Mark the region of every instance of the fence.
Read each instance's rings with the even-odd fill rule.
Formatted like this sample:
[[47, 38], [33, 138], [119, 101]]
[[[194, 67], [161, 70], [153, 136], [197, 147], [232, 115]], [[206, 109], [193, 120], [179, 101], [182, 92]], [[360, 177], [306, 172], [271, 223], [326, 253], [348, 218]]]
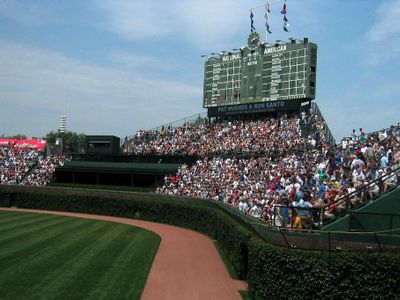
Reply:
[[[207, 114], [208, 113], [204, 112], [202, 113], [194, 114], [194, 115], [178, 120], [158, 126], [146, 131], [149, 132], [160, 132], [160, 130], [165, 130], [168, 134], [168, 132], [172, 132], [175, 128], [181, 127], [187, 125], [195, 125], [203, 123], [207, 120]], [[136, 134], [128, 137], [129, 140], [135, 138]]]
[[318, 117], [321, 120], [325, 121], [325, 138], [327, 142], [331, 145], [335, 145], [336, 144], [335, 139], [330, 129], [321, 112], [318, 105], [314, 102], [311, 103], [311, 108]]
[[400, 248], [400, 229], [375, 232], [350, 232], [340, 231], [298, 230], [282, 228], [268, 228], [258, 225], [254, 225], [257, 229], [258, 233], [265, 241], [278, 246], [286, 247], [290, 249], [300, 249], [326, 251], [377, 251], [381, 252], [386, 251], [398, 251]]
[[[317, 229], [321, 226], [321, 210], [313, 208], [312, 209], [293, 207], [276, 206], [270, 224], [261, 223], [257, 218], [245, 214], [233, 207], [229, 206], [222, 202], [215, 202], [222, 211], [224, 211], [244, 226], [256, 234], [268, 243], [290, 249], [318, 250], [319, 251], [370, 251], [374, 252], [393, 251], [400, 251], [400, 226], [394, 228], [398, 224], [393, 221], [393, 228], [387, 230], [360, 232], [338, 231], [322, 231]], [[288, 209], [289, 216], [288, 223], [279, 223], [277, 213], [283, 207]], [[305, 226], [301, 228], [296, 228], [295, 224], [297, 215]], [[298, 210], [304, 210], [308, 211], [307, 216], [301, 216]], [[201, 201], [209, 202], [209, 200], [196, 200]]]
[[196, 155], [181, 155], [177, 154], [173, 155], [167, 155], [149, 154], [145, 155], [127, 154], [108, 155], [100, 154], [72, 154], [72, 161], [85, 161], [102, 162], [125, 163], [173, 163], [188, 164], [190, 165], [196, 162], [200, 157]]

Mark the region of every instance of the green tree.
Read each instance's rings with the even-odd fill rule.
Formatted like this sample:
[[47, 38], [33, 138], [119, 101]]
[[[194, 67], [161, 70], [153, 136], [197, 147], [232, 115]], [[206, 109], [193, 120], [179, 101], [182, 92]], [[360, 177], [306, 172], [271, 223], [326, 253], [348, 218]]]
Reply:
[[63, 152], [70, 153], [83, 153], [85, 144], [85, 135], [81, 133], [79, 134], [75, 132], [68, 131], [64, 133], [51, 131], [52, 132], [47, 133], [45, 137], [46, 141], [51, 144], [55, 144], [57, 138], [61, 138], [62, 139], [63, 147]]

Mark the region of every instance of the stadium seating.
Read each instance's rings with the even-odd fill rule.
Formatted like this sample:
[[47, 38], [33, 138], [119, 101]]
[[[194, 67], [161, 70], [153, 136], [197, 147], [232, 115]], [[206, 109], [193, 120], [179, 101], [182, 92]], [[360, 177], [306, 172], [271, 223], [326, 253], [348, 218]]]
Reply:
[[[346, 137], [337, 145], [327, 144], [325, 134], [326, 122], [310, 111], [299, 116], [283, 114], [275, 117], [244, 120], [226, 120], [211, 122], [205, 118], [193, 123], [174, 128], [163, 127], [159, 130], [147, 131], [140, 131], [131, 139], [124, 141], [123, 152], [138, 155], [197, 155], [201, 157], [192, 165], [182, 164], [177, 173], [165, 177], [163, 185], [157, 188], [156, 193], [171, 195], [180, 195], [223, 202], [270, 225], [295, 228], [318, 227], [344, 216], [351, 209], [357, 209], [397, 186], [400, 163], [400, 129], [396, 126], [366, 134], [362, 129], [354, 130], [350, 137]], [[51, 180], [55, 168], [66, 161], [65, 157], [45, 157], [35, 149], [15, 149], [9, 146], [0, 146], [0, 184], [44, 185]]]
[[38, 149], [27, 146], [25, 147], [13, 147], [11, 144], [6, 146], [0, 146], [0, 184], [25, 185], [45, 185], [51, 180], [53, 173], [56, 167], [63, 164], [67, 158], [58, 156], [46, 158], [43, 155], [43, 149]]
[[199, 124], [178, 127], [173, 129], [169, 128], [156, 131], [139, 131], [132, 139], [125, 142], [123, 150], [125, 153], [140, 154], [156, 154], [165, 155], [170, 154], [210, 156], [232, 154], [248, 154], [259, 153], [270, 154], [273, 152], [281, 153], [302, 148], [307, 142], [311, 142], [311, 135], [309, 141], [302, 135], [300, 125], [300, 118], [293, 116], [282, 115], [277, 118], [262, 118], [258, 120], [234, 121], [223, 121], [211, 123], [206, 120]]
[[[196, 128], [183, 128], [175, 130], [172, 136], [191, 136], [205, 134], [213, 146], [213, 137], [223, 136], [219, 143], [225, 139], [230, 141], [229, 145], [236, 144], [236, 131], [240, 132], [239, 139], [253, 137], [262, 138], [262, 145], [269, 145], [261, 156], [239, 156], [252, 150], [262, 151], [262, 146], [258, 148], [247, 146], [232, 154], [232, 147], [225, 152], [214, 151], [223, 149], [216, 146], [201, 154], [215, 154], [211, 157], [198, 160], [193, 166], [183, 165], [174, 176], [166, 177], [163, 186], [158, 188], [156, 192], [162, 194], [187, 196], [222, 201], [237, 208], [245, 213], [250, 214], [271, 225], [294, 227], [304, 227], [308, 216], [312, 219], [311, 226], [332, 221], [342, 216], [350, 209], [356, 209], [371, 201], [390, 188], [397, 185], [397, 172], [393, 170], [400, 166], [400, 132], [393, 126], [387, 130], [368, 134], [361, 132], [357, 138], [344, 138], [338, 146], [319, 143], [315, 138], [324, 126], [317, 120], [300, 120], [293, 117], [281, 120], [264, 120], [258, 123], [254, 121], [229, 122], [201, 127], [200, 131]], [[273, 129], [272, 134], [258, 135], [257, 126], [270, 128], [277, 124], [284, 124], [281, 128], [285, 131], [295, 130], [298, 139], [285, 139], [286, 133], [277, 138]], [[163, 133], [159, 133], [147, 140], [144, 147], [139, 138], [134, 142], [136, 149], [149, 149], [148, 145], [155, 141], [161, 145], [168, 139], [161, 137]], [[300, 138], [300, 123], [306, 123], [311, 130], [308, 138]], [[303, 147], [294, 151], [283, 151], [277, 156], [271, 155], [271, 150], [277, 148], [293, 149], [301, 143]], [[295, 215], [305, 214], [296, 224]], [[289, 214], [292, 218], [286, 222], [282, 222], [283, 218], [289, 219]], [[321, 209], [321, 213], [314, 213], [315, 209]], [[281, 207], [291, 207], [288, 212]], [[152, 149], [165, 149], [161, 146]]]

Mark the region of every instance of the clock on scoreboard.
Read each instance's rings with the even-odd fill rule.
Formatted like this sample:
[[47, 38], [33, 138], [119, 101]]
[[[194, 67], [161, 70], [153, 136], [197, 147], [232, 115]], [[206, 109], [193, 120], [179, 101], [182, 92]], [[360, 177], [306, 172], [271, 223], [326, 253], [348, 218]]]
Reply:
[[224, 52], [217, 56], [210, 57], [205, 61], [203, 95], [203, 107], [208, 108], [224, 107], [252, 103], [292, 101], [301, 102], [315, 99], [317, 52], [317, 45], [309, 42], [307, 37], [302, 40], [291, 39], [287, 42], [278, 41], [273, 44], [261, 43], [259, 34], [253, 30], [248, 37], [247, 46], [232, 52]]

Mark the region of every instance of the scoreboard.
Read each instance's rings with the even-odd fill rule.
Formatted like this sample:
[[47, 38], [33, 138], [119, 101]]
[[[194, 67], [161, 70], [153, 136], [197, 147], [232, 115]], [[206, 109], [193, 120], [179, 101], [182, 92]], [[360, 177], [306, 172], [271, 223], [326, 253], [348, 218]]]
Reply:
[[317, 45], [309, 42], [307, 37], [302, 40], [291, 39], [285, 43], [280, 42], [273, 44], [261, 43], [259, 34], [255, 31], [249, 34], [247, 46], [233, 52], [223, 52], [218, 56], [210, 57], [205, 61], [203, 95], [203, 107], [215, 110], [218, 107], [224, 107], [235, 106], [252, 103], [265, 103], [265, 105], [274, 103], [301, 102], [315, 99], [317, 52]]

